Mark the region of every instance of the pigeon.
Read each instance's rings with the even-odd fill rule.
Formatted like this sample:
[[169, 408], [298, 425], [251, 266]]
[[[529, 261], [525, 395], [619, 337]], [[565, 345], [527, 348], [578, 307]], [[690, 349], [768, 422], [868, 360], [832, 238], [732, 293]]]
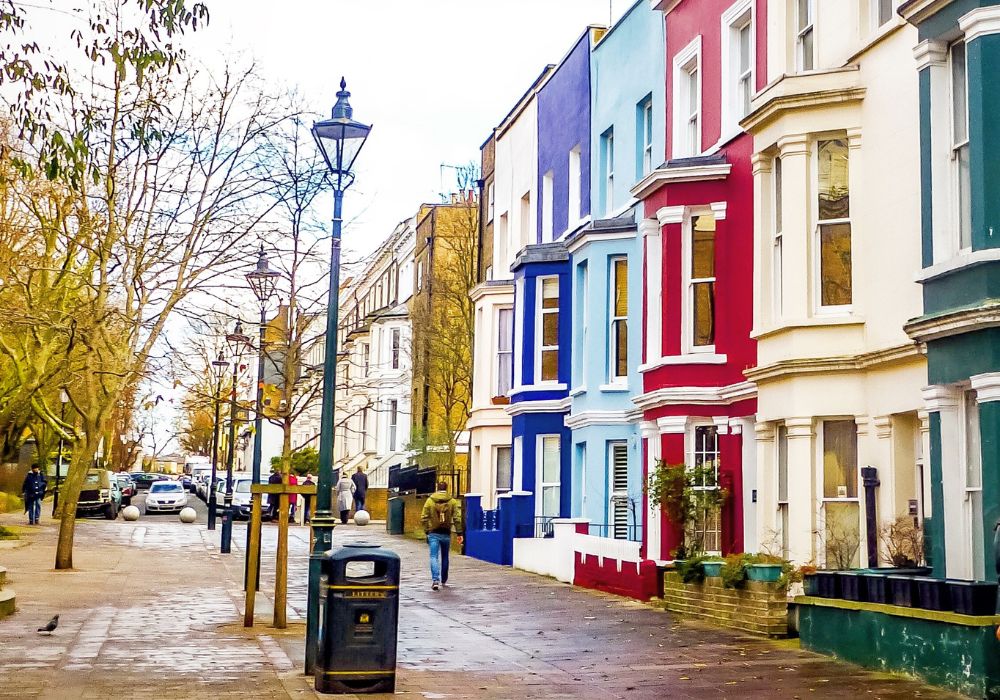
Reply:
[[57, 628], [59, 620], [59, 615], [55, 615], [44, 627], [38, 628], [37, 632], [44, 632], [50, 634]]

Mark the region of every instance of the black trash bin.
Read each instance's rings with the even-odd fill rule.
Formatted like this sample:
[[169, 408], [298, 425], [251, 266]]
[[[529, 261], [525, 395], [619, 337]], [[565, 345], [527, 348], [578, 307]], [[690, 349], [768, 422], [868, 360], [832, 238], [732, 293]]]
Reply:
[[404, 500], [399, 497], [388, 498], [388, 515], [386, 525], [388, 534], [400, 535], [404, 533], [404, 513], [405, 507]]
[[330, 694], [394, 693], [399, 600], [400, 560], [396, 554], [379, 546], [359, 543], [347, 545], [327, 556], [322, 563], [317, 660], [314, 672], [316, 692]]

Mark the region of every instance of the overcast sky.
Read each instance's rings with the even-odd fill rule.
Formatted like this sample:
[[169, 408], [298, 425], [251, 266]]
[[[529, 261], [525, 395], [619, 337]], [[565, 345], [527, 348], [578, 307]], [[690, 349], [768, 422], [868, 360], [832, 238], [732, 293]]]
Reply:
[[[396, 223], [414, 214], [419, 203], [437, 200], [442, 187], [441, 164], [478, 163], [480, 145], [547, 64], [559, 62], [588, 24], [607, 24], [612, 11], [616, 20], [634, 0], [287, 0], [207, 0], [211, 16], [209, 27], [198, 38], [208, 50], [252, 55], [265, 77], [297, 87], [316, 111], [329, 115], [341, 75], [346, 76], [356, 119], [373, 124], [375, 128], [359, 160], [357, 181], [345, 203], [345, 219], [355, 219], [345, 234], [345, 247], [366, 253], [390, 234]], [[444, 190], [452, 190], [451, 171], [445, 171]]]

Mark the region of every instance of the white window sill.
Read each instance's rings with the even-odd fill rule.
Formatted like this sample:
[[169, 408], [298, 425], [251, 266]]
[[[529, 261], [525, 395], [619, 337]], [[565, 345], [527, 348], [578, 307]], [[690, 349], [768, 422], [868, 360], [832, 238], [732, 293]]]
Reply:
[[569, 391], [569, 396], [574, 397], [586, 393], [587, 389], [585, 385], [581, 385], [576, 387]]
[[564, 391], [568, 389], [568, 387], [565, 383], [549, 382], [545, 382], [536, 384], [516, 386], [512, 388], [509, 395], [512, 395], [524, 392], [557, 391]]
[[718, 365], [725, 364], [729, 361], [727, 354], [705, 353], [689, 353], [685, 354], [672, 356], [665, 356], [653, 361], [639, 366], [639, 373], [647, 372], [665, 366], [709, 364]]
[[760, 329], [752, 329], [750, 335], [752, 339], [756, 340], [787, 331], [799, 329], [859, 325], [864, 325], [865, 318], [857, 315], [834, 315], [824, 314], [804, 319], [788, 319], [778, 325], [770, 326]]
[[926, 282], [959, 270], [990, 262], [1000, 261], [1000, 249], [995, 248], [981, 250], [957, 252], [952, 258], [934, 264], [920, 271], [914, 279], [918, 282]]
[[615, 382], [607, 384], [603, 384], [598, 387], [601, 392], [612, 393], [628, 392], [629, 388], [627, 383]]

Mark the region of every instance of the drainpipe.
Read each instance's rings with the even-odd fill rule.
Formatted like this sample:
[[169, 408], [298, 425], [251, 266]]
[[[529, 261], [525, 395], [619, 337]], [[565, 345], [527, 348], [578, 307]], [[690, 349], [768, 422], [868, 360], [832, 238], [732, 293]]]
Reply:
[[878, 566], [878, 525], [876, 507], [876, 497], [875, 490], [880, 484], [876, 467], [868, 466], [861, 468], [862, 482], [865, 492], [865, 508], [867, 543], [867, 558], [869, 567]]

